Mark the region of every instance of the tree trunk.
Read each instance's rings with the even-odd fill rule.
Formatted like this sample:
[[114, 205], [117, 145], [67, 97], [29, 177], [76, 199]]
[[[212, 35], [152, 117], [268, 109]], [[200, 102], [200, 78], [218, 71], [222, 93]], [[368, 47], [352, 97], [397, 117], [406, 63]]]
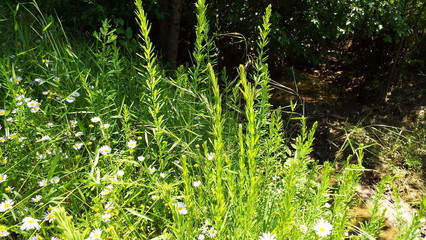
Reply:
[[169, 33], [169, 25], [170, 13], [169, 9], [170, 1], [172, 0], [159, 0], [160, 11], [159, 28], [159, 47], [164, 59], [167, 59], [167, 48]]
[[178, 48], [179, 42], [180, 28], [182, 8], [182, 0], [159, 0], [162, 17], [159, 21], [160, 43], [160, 48], [163, 55], [163, 59], [173, 67], [175, 66], [178, 58]]
[[171, 0], [171, 16], [170, 20], [171, 20], [169, 27], [169, 33], [167, 51], [167, 61], [174, 67], [176, 64], [178, 56], [178, 49], [179, 41], [180, 27], [182, 8], [181, 10], [182, 0]]

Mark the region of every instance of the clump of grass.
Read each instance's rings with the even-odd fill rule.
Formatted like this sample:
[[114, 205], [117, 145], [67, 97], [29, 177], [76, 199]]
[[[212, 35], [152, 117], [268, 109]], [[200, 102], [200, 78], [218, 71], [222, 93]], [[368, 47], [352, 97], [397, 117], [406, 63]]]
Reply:
[[[272, 6], [266, 8], [257, 43], [257, 57], [253, 58], [254, 70], [249, 72], [242, 66], [238, 67], [239, 78], [224, 88], [218, 81], [228, 78], [215, 65], [217, 55], [206, 15], [207, 7], [204, 0], [197, 0], [197, 17], [194, 66], [178, 68], [172, 77], [167, 76], [156, 56], [154, 47], [149, 37], [150, 26], [140, 0], [136, 0], [136, 13], [140, 31], [140, 52], [138, 62], [128, 60], [122, 56], [112, 27], [106, 19], [98, 33], [93, 34], [98, 43], [90, 47], [90, 60], [86, 59], [88, 53], [72, 49], [89, 49], [87, 46], [72, 47], [59, 22], [42, 16], [35, 2], [26, 8], [38, 20], [30, 27], [41, 40], [37, 42], [24, 44], [15, 57], [3, 56], [0, 61], [1, 80], [0, 111], [0, 156], [2, 160], [0, 170], [1, 197], [0, 210], [0, 236], [11, 236], [15, 239], [227, 239], [343, 239], [352, 227], [348, 213], [355, 195], [355, 188], [362, 170], [363, 148], [354, 148], [351, 156], [357, 159], [357, 165], [348, 160], [340, 170], [327, 162], [320, 164], [310, 157], [316, 124], [308, 126], [303, 115], [292, 120], [300, 121], [301, 129], [295, 139], [287, 139], [281, 109], [273, 110], [269, 103], [269, 72], [266, 64]], [[410, 227], [410, 236], [419, 236]], [[223, 89], [232, 89], [224, 95]]]

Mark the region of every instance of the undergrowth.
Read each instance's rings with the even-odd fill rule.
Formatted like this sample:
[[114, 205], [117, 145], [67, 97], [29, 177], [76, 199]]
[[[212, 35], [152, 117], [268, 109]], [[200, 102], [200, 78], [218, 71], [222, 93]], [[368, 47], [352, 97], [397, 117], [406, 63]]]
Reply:
[[[239, 78], [224, 87], [219, 83], [228, 82], [225, 74], [217, 68], [217, 54], [206, 14], [207, 8], [205, 0], [198, 0], [196, 34], [192, 65], [178, 67], [172, 76], [166, 74], [149, 37], [150, 26], [140, 0], [135, 1], [135, 11], [140, 33], [139, 54], [133, 58], [124, 57], [118, 44], [115, 30], [107, 19], [94, 35], [97, 44], [87, 45], [69, 40], [57, 19], [41, 14], [36, 2], [17, 5], [12, 12], [15, 17], [20, 10], [32, 18], [31, 25], [21, 24], [18, 18], [4, 19], [13, 29], [15, 44], [9, 45], [0, 60], [0, 155], [2, 160], [0, 170], [0, 236], [12, 239], [287, 239], [368, 239], [376, 235], [383, 223], [379, 221], [372, 221], [364, 227], [362, 234], [354, 234], [354, 225], [348, 211], [355, 202], [355, 189], [362, 173], [363, 147], [354, 147], [352, 153], [338, 170], [329, 162], [320, 163], [310, 157], [316, 124], [307, 126], [305, 116], [292, 112], [292, 121], [300, 122], [300, 131], [295, 138], [286, 133], [282, 109], [273, 109], [269, 103], [269, 74], [267, 60], [267, 45], [269, 41], [271, 5], [265, 11], [257, 42], [257, 55], [254, 59], [254, 68], [249, 71], [242, 65], [238, 68]], [[420, 236], [418, 223], [424, 214], [423, 209], [407, 231], [415, 238]]]

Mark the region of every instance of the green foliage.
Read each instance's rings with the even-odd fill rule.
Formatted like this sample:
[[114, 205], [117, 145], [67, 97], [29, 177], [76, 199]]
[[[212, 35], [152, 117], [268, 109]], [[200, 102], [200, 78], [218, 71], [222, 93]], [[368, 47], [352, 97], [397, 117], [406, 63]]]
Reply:
[[[354, 1], [336, 0], [328, 1], [323, 4], [312, 0], [304, 0], [302, 1], [272, 1], [275, 11], [272, 15], [271, 20], [274, 26], [271, 32], [271, 46], [274, 50], [273, 57], [279, 57], [283, 59], [294, 59], [302, 57], [311, 62], [318, 62], [325, 55], [327, 50], [333, 49], [342, 41], [350, 39], [357, 41], [365, 38], [382, 39], [388, 42], [399, 42], [409, 34], [411, 17], [415, 16], [405, 15], [410, 6], [401, 1], [370, 1], [358, 0]], [[248, 16], [259, 14], [258, 9], [266, 7], [271, 1], [257, 1], [253, 2], [241, 0], [232, 2], [214, 1], [212, 5], [220, 15], [218, 26], [220, 32], [232, 31], [236, 30], [246, 36], [252, 36], [256, 30], [255, 26], [259, 25], [259, 20]]]
[[[237, 78], [223, 86], [219, 80], [228, 79], [225, 71], [217, 72], [217, 53], [207, 18], [207, 7], [204, 0], [197, 1], [197, 24], [192, 66], [181, 66], [170, 76], [166, 75], [150, 38], [151, 26], [140, 0], [135, 0], [136, 15], [140, 36], [138, 60], [125, 56], [121, 50], [117, 30], [109, 20], [103, 20], [101, 29], [94, 33], [95, 43], [73, 43], [65, 36], [65, 31], [55, 19], [43, 15], [35, 1], [25, 9], [35, 20], [28, 25], [20, 24], [14, 39], [26, 44], [11, 46], [7, 52], [16, 52], [14, 57], [3, 54], [0, 59], [0, 159], [0, 193], [0, 233], [18, 239], [61, 237], [65, 239], [199, 239], [204, 238], [231, 239], [316, 239], [324, 236], [330, 239], [342, 239], [352, 228], [348, 213], [355, 196], [355, 189], [362, 171], [364, 146], [352, 146], [352, 155], [340, 170], [328, 162], [319, 163], [310, 156], [317, 123], [309, 127], [304, 116], [291, 111], [292, 121], [300, 122], [300, 132], [293, 138], [288, 138], [280, 109], [272, 110], [269, 102], [269, 77], [267, 46], [271, 32], [272, 6], [267, 7], [258, 28], [257, 55], [252, 58], [254, 69], [239, 65]], [[29, 42], [24, 33], [34, 34], [41, 38], [40, 42]], [[413, 223], [418, 229], [420, 220], [416, 218]], [[356, 157], [356, 164], [350, 163], [351, 157]], [[414, 232], [414, 227], [407, 227], [407, 232]]]

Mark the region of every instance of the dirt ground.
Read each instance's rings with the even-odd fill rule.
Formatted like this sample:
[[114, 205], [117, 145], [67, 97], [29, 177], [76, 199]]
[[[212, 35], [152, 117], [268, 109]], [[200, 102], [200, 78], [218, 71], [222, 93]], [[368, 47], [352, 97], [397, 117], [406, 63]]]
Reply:
[[[394, 189], [389, 188], [380, 201], [386, 220], [379, 239], [384, 240], [397, 239], [399, 221], [410, 223], [417, 210], [418, 203], [426, 194], [424, 171], [420, 171], [404, 166], [404, 156], [396, 154], [380, 154], [386, 150], [386, 144], [375, 144], [381, 141], [389, 141], [393, 139], [386, 139], [386, 132], [395, 129], [408, 129], [415, 124], [415, 115], [426, 106], [426, 96], [421, 94], [413, 94], [407, 86], [411, 86], [413, 89], [424, 88], [425, 79], [422, 75], [406, 76], [403, 84], [389, 87], [384, 93], [379, 90], [370, 88], [364, 83], [368, 81], [364, 75], [326, 66], [313, 69], [298, 71], [290, 68], [287, 76], [273, 84], [274, 88], [271, 103], [276, 106], [286, 107], [291, 99], [300, 103], [298, 111], [305, 114], [311, 122], [317, 121], [318, 125], [314, 147], [313, 157], [317, 160], [334, 162], [338, 168], [339, 160], [344, 159], [345, 152], [341, 150], [349, 134], [355, 142], [373, 146], [366, 153], [363, 164], [367, 171], [364, 171], [361, 182], [357, 190], [360, 204], [352, 209], [351, 215], [359, 222], [369, 220], [372, 201], [376, 187], [385, 176], [390, 174], [398, 177], [393, 180]], [[298, 94], [291, 93], [279, 86], [283, 85], [292, 89]], [[426, 152], [420, 155], [426, 162]]]

